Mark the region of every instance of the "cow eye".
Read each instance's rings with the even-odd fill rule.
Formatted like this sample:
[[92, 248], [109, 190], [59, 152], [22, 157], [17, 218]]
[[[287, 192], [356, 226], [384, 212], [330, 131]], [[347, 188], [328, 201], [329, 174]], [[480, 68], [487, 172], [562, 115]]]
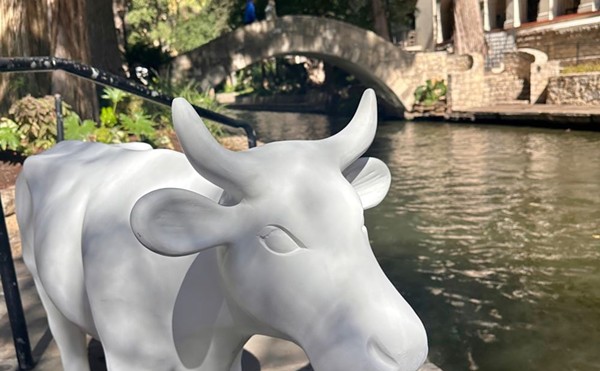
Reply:
[[258, 236], [261, 243], [269, 250], [277, 254], [288, 254], [306, 247], [288, 231], [282, 227], [273, 225], [269, 225], [262, 229]]

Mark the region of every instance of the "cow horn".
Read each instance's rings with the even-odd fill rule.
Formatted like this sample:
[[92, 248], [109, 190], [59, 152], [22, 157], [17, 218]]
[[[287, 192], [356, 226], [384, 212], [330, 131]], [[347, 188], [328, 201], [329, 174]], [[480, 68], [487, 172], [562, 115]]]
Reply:
[[355, 114], [349, 124], [339, 133], [331, 137], [321, 140], [331, 154], [331, 158], [338, 158], [340, 169], [343, 170], [357, 159], [368, 149], [374, 138], [377, 124], [377, 108], [376, 95], [372, 89], [367, 89], [363, 94]]
[[172, 103], [172, 116], [176, 133], [186, 156], [197, 172], [213, 183], [221, 187], [232, 196], [237, 199], [242, 191], [242, 185], [246, 184], [249, 176], [251, 176], [250, 169], [247, 165], [248, 159], [245, 153], [239, 153], [228, 150], [221, 146], [213, 137], [191, 104], [183, 98], [175, 98]]

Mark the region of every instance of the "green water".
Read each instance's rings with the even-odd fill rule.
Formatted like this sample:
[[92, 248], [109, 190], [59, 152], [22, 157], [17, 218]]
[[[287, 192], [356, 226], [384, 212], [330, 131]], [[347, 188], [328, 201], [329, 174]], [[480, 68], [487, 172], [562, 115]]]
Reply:
[[[381, 205], [367, 212], [366, 219], [373, 248], [387, 275], [420, 316], [427, 329], [430, 346], [430, 359], [444, 370], [600, 370], [600, 133], [456, 124], [387, 122], [380, 126], [376, 139], [368, 154], [382, 159], [390, 168], [393, 178], [389, 194]], [[263, 140], [320, 138], [326, 136], [339, 120], [329, 120], [326, 116], [264, 113], [245, 113], [245, 117], [255, 123]]]

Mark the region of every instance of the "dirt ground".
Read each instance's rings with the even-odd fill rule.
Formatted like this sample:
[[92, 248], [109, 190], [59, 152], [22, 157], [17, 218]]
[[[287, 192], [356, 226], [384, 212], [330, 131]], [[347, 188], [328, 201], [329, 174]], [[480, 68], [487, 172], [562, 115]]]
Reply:
[[23, 160], [25, 158], [21, 156], [12, 152], [0, 151], [0, 189], [4, 189], [10, 186], [14, 185], [16, 179], [21, 169]]

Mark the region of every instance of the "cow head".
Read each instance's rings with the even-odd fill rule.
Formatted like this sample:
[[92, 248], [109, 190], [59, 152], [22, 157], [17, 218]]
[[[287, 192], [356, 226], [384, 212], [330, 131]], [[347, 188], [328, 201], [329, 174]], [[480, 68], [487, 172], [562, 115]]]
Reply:
[[362, 370], [415, 370], [424, 362], [427, 351], [426, 334], [421, 321], [383, 273], [372, 252], [364, 223], [363, 210], [377, 205], [388, 191], [391, 177], [388, 168], [375, 158], [360, 158], [373, 140], [377, 122], [376, 98], [372, 90], [366, 90], [354, 117], [345, 129], [336, 135], [322, 140], [277, 142], [243, 152], [231, 152], [221, 147], [211, 136], [191, 106], [183, 98], [173, 101], [173, 118], [176, 131], [189, 161], [200, 174], [224, 189], [224, 196], [219, 204], [191, 191], [179, 189], [162, 189], [147, 194], [136, 203], [131, 216], [132, 227], [141, 244], [160, 254], [174, 256], [188, 255], [217, 246], [222, 246], [220, 270], [229, 298], [266, 334], [290, 339], [302, 346], [316, 369], [333, 371]]

